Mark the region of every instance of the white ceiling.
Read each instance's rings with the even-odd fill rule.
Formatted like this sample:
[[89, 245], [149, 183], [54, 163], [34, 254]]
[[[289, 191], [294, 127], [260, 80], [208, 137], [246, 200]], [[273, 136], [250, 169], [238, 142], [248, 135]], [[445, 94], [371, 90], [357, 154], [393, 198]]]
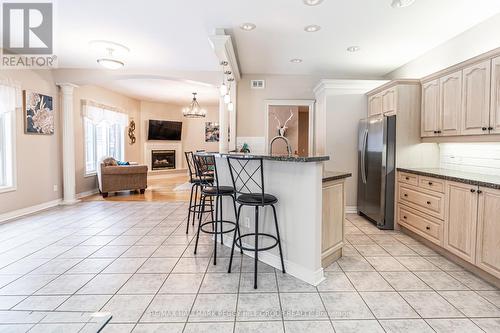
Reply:
[[198, 101], [202, 107], [209, 105], [217, 105], [219, 100], [218, 90], [212, 85], [193, 82], [189, 82], [158, 79], [127, 79], [123, 80], [113, 80], [100, 85], [107, 89], [141, 100], [159, 102], [168, 102], [173, 104], [186, 105], [190, 103], [193, 97], [192, 93], [196, 91]]
[[[390, 6], [391, 0], [326, 0], [320, 5], [315, 7], [305, 6], [301, 0], [153, 0], [146, 1], [128, 0], [55, 0], [55, 52], [58, 57], [60, 68], [100, 68], [96, 62], [97, 55], [90, 50], [88, 42], [96, 39], [112, 41], [126, 45], [131, 51], [125, 59], [126, 68], [121, 71], [131, 70], [137, 73], [151, 74], [177, 71], [200, 72], [219, 71], [220, 67], [207, 38], [216, 28], [224, 28], [233, 35], [242, 74], [310, 74], [334, 77], [377, 78], [386, 74], [475, 25], [500, 12], [500, 0], [417, 0], [412, 7], [395, 9]], [[138, 95], [147, 93], [138, 83], [117, 82], [114, 89], [126, 91]], [[238, 29], [242, 22], [254, 22], [258, 29], [249, 32]], [[322, 29], [315, 33], [307, 33], [302, 29], [309, 24], [321, 25]], [[362, 50], [356, 53], [346, 52], [346, 47], [358, 44]], [[303, 58], [303, 63], [293, 64], [288, 61], [293, 58]], [[142, 82], [151, 89], [154, 84]], [[148, 96], [153, 100], [160, 96]], [[193, 90], [186, 88], [182, 93]]]

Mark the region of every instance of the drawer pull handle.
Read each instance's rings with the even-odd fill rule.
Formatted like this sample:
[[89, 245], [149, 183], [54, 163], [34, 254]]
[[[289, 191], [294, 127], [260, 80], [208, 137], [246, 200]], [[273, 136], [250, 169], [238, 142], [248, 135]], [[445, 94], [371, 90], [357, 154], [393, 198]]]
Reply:
[[406, 180], [410, 180], [410, 178], [409, 177], [405, 177]]
[[403, 216], [404, 219], [407, 219], [407, 216]]
[[477, 191], [474, 189], [469, 190], [472, 192], [470, 193], [475, 193]]
[[432, 186], [434, 184], [432, 182], [428, 182], [428, 185]]
[[427, 201], [427, 204], [430, 205], [432, 203], [429, 201]]
[[407, 195], [405, 192], [404, 197], [408, 197], [408, 193]]
[[426, 230], [430, 230], [431, 229], [430, 226], [426, 226]]

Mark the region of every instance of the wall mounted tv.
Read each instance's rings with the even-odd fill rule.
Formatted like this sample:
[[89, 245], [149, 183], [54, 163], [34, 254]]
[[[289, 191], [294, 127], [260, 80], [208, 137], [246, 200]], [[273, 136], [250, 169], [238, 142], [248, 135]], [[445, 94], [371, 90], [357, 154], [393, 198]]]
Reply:
[[182, 122], [169, 121], [153, 120], [149, 120], [148, 135], [148, 140], [172, 140], [177, 141], [181, 140], [182, 128]]

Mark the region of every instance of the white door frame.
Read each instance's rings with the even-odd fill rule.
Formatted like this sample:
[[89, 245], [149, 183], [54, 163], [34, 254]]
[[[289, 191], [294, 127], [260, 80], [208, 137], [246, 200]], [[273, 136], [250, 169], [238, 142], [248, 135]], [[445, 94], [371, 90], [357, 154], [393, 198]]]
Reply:
[[315, 151], [314, 139], [315, 135], [314, 127], [315, 111], [315, 100], [306, 100], [302, 99], [296, 100], [290, 99], [288, 100], [265, 100], [265, 115], [264, 119], [265, 133], [265, 150], [266, 154], [269, 153], [269, 114], [269, 110], [271, 106], [307, 106], [309, 109], [309, 120], [308, 143], [308, 149], [309, 155], [314, 155]]

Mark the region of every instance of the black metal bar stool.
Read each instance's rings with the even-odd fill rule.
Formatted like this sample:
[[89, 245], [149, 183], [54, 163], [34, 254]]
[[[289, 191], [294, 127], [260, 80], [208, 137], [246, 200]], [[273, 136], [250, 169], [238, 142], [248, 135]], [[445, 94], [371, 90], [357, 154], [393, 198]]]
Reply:
[[[241, 250], [254, 251], [254, 288], [257, 289], [257, 279], [258, 251], [266, 251], [278, 246], [282, 268], [282, 272], [285, 273], [285, 269], [282, 251], [277, 218], [276, 209], [274, 205], [279, 201], [275, 196], [265, 193], [264, 188], [263, 162], [262, 158], [249, 158], [241, 156], [228, 156], [228, 162], [233, 185], [237, 194], [236, 200], [240, 205], [237, 212], [236, 227], [239, 231], [239, 219], [242, 207], [247, 206], [255, 207], [255, 232], [237, 236], [235, 232], [234, 236], [228, 272], [230, 274], [234, 249], [237, 245]], [[264, 207], [267, 206], [272, 206], [276, 231], [276, 236], [270, 234], [259, 232], [259, 207]], [[259, 248], [259, 236], [262, 236], [274, 239], [275, 243], [269, 246]], [[250, 237], [254, 235], [254, 248], [243, 247], [241, 239], [245, 237]]]
[[[233, 204], [235, 215], [236, 216], [236, 205], [235, 198], [236, 194], [234, 188], [230, 186], [223, 186], [219, 184], [217, 167], [214, 155], [203, 153], [194, 155], [194, 163], [197, 170], [197, 174], [200, 179], [202, 185], [201, 190], [201, 212], [204, 212], [207, 198], [208, 198], [212, 201], [215, 196], [215, 220], [212, 214], [212, 221], [202, 222], [202, 213], [199, 217], [199, 222], [195, 245], [194, 254], [196, 254], [199, 239], [200, 231], [206, 233], [214, 235], [214, 265], [216, 265], [217, 253], [217, 240], [219, 234], [221, 239], [221, 244], [223, 244], [223, 235], [232, 232], [239, 233], [236, 222], [225, 220], [223, 218], [223, 210], [222, 201], [224, 197], [231, 197]], [[203, 176], [212, 170], [214, 177], [211, 184], [204, 181]], [[231, 228], [224, 230], [223, 225], [226, 224], [231, 225]], [[211, 224], [213, 230], [208, 230], [204, 227]]]
[[185, 156], [188, 168], [189, 174], [189, 182], [192, 184], [191, 189], [189, 206], [188, 211], [188, 215], [186, 229], [186, 234], [188, 234], [189, 228], [189, 224], [192, 216], [192, 225], [194, 226], [196, 215], [198, 212], [198, 215], [208, 212], [214, 213], [212, 199], [210, 202], [210, 209], [206, 210], [202, 207], [201, 202], [201, 197], [198, 203], [198, 190], [201, 192], [203, 185], [211, 185], [213, 182], [213, 174], [208, 173], [204, 175], [199, 176], [196, 172], [196, 168], [194, 160], [194, 155], [192, 151], [188, 151], [190, 152], [185, 152]]

